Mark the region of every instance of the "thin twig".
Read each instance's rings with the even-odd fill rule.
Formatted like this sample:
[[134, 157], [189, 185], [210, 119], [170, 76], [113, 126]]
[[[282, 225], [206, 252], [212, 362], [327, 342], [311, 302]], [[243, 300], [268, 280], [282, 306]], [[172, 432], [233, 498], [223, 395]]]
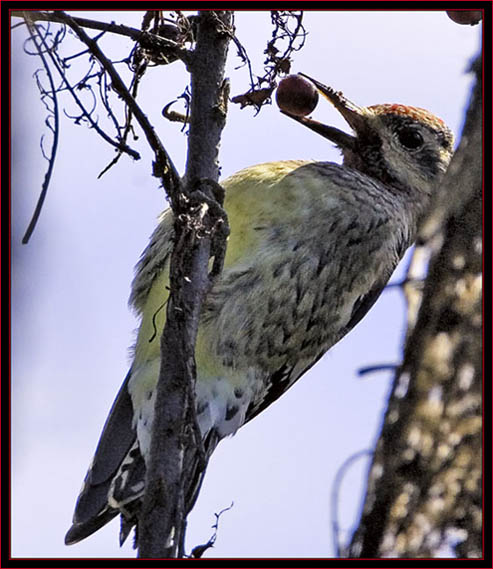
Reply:
[[177, 202], [179, 198], [179, 190], [181, 183], [179, 175], [168, 154], [150, 122], [127, 88], [123, 81], [111, 62], [100, 49], [98, 44], [87, 35], [87, 34], [74, 19], [63, 12], [58, 12], [57, 15], [58, 20], [70, 26], [81, 41], [87, 45], [91, 53], [99, 62], [107, 72], [111, 79], [112, 83], [112, 88], [119, 94], [133, 114], [141, 127], [148, 142], [154, 152], [156, 159], [154, 174], [161, 178], [163, 185], [166, 189], [172, 203]]
[[115, 130], [119, 139], [123, 138], [121, 132], [122, 128], [113, 110], [113, 106], [109, 99], [109, 95], [112, 89], [111, 83], [112, 82], [108, 83], [108, 77], [107, 73], [101, 73], [98, 81], [99, 93], [100, 99], [106, 111], [108, 117], [113, 124]]
[[[44, 179], [39, 197], [32, 217], [28, 227], [22, 239], [22, 244], [27, 244], [34, 230], [40, 215], [47, 193], [53, 170], [58, 146], [59, 134], [59, 111], [56, 91], [52, 75], [40, 45], [36, 39], [37, 33], [36, 27], [30, 21], [26, 19], [26, 23], [30, 33], [33, 42], [37, 50], [46, 72], [52, 91], [54, 126], [52, 127], [53, 135], [53, 141], [51, 149], [51, 154], [48, 160], [48, 168]], [[43, 36], [39, 36], [42, 43], [46, 46]]]
[[[238, 55], [242, 61], [240, 67], [247, 64], [249, 74], [250, 88], [247, 92], [236, 96], [231, 99], [233, 103], [239, 103], [242, 108], [246, 106], [254, 106], [258, 115], [263, 106], [271, 101], [271, 96], [276, 85], [279, 74], [285, 74], [289, 72], [291, 64], [290, 57], [292, 53], [301, 49], [305, 42], [306, 32], [302, 24], [303, 12], [296, 13], [289, 11], [271, 11], [271, 21], [275, 27], [272, 33], [272, 38], [268, 43], [264, 53], [268, 56], [264, 62], [264, 72], [262, 76], [257, 75], [255, 80], [249, 57], [239, 39], [232, 33], [232, 39], [238, 50]], [[276, 46], [276, 41], [288, 39], [288, 44], [281, 56], [279, 50]], [[296, 18], [296, 26], [293, 32], [288, 27], [288, 23], [292, 18]], [[294, 42], [301, 38], [299, 45]], [[261, 87], [266, 83], [268, 87]]]
[[342, 553], [342, 548], [340, 542], [340, 537], [339, 514], [338, 509], [340, 488], [344, 477], [347, 471], [352, 464], [364, 456], [371, 456], [372, 452], [371, 450], [366, 449], [355, 453], [346, 459], [338, 469], [332, 486], [330, 503], [332, 532], [334, 551], [337, 557], [341, 557]]
[[[138, 88], [147, 66], [145, 62], [137, 69], [135, 69], [131, 87], [132, 91], [131, 90], [132, 97], [136, 100], [137, 98]], [[127, 106], [127, 113], [126, 120], [121, 140], [126, 143], [129, 133], [133, 130], [132, 121], [132, 111]], [[112, 161], [102, 170], [98, 176], [98, 180], [111, 168], [118, 162], [122, 155], [122, 151], [119, 151]]]
[[358, 369], [358, 375], [360, 376], [372, 373], [383, 371], [391, 371], [395, 372], [399, 366], [396, 364], [380, 364], [376, 365], [368, 366]]
[[[48, 49], [47, 52], [49, 55], [52, 62], [59, 74], [65, 87], [72, 96], [75, 102], [82, 112], [82, 116], [87, 120], [91, 128], [93, 128], [105, 141], [119, 150], [128, 154], [133, 158], [137, 160], [141, 158], [140, 154], [122, 141], [117, 142], [110, 137], [93, 119], [91, 115], [92, 111], [88, 111], [76, 93], [73, 87], [67, 79], [64, 72], [52, 51]], [[88, 76], [83, 78], [82, 82], [86, 81]]]
[[[72, 59], [75, 59], [88, 53], [89, 53], [89, 49], [86, 49], [79, 52], [63, 58], [64, 65], [65, 64]], [[95, 41], [99, 41], [100, 38], [106, 34], [106, 31], [103, 31], [92, 38]]]
[[[74, 24], [82, 28], [86, 28], [104, 31], [123, 36], [129, 37], [143, 45], [148, 45], [152, 48], [172, 51], [177, 58], [182, 60], [187, 66], [190, 61], [190, 52], [173, 41], [150, 32], [144, 32], [141, 30], [120, 24], [101, 22], [83, 18], [75, 17], [71, 19]], [[27, 11], [31, 21], [49, 21], [57, 23], [67, 23], [67, 15], [62, 12], [53, 12]], [[25, 17], [25, 12], [15, 10], [10, 13], [14, 17]]]
[[177, 98], [165, 105], [161, 112], [162, 116], [171, 122], [179, 122], [185, 124], [183, 125], [189, 124], [190, 120], [188, 114], [186, 115], [179, 113], [175, 111], [171, 111], [169, 110], [171, 106], [177, 103]]
[[234, 505], [233, 501], [230, 506], [223, 509], [218, 513], [214, 514], [216, 520], [212, 527], [214, 531], [207, 543], [196, 546], [192, 549], [190, 557], [195, 558], [201, 558], [205, 552], [209, 549], [213, 547], [216, 541], [218, 532], [219, 524], [219, 520], [223, 513], [232, 509]]
[[10, 29], [11, 30], [13, 30], [19, 27], [26, 25], [26, 22], [24, 21], [22, 22], [20, 22], [16, 24], [13, 24]]

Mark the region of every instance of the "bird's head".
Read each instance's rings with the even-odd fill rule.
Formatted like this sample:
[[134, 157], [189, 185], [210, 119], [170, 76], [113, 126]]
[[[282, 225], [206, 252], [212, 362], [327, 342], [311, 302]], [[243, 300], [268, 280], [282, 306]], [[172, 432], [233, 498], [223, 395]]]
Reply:
[[344, 118], [354, 133], [348, 134], [334, 127], [329, 126], [303, 116], [288, 115], [334, 143], [341, 149], [344, 159], [344, 165], [358, 170], [388, 185], [404, 191], [408, 190], [422, 192], [429, 195], [438, 180], [446, 170], [453, 153], [453, 134], [443, 121], [425, 109], [397, 104], [384, 104], [360, 107], [345, 98], [342, 93], [328, 87], [306, 75], [300, 74], [310, 80], [321, 94], [331, 102]]

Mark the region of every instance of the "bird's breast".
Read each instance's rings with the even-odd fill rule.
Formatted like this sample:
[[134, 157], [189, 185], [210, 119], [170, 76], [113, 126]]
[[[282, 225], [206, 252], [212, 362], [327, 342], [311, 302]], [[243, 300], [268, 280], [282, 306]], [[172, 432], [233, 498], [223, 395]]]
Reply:
[[[263, 165], [242, 171], [225, 182], [227, 208], [231, 229], [224, 269], [205, 300], [196, 344], [198, 418], [203, 433], [215, 427], [222, 436], [236, 430], [250, 414], [288, 387], [346, 333], [356, 304], [379, 284], [387, 281], [407, 244], [406, 211], [374, 181], [350, 169], [327, 163], [289, 162]], [[166, 268], [155, 281], [149, 293], [136, 350], [136, 363], [159, 361], [159, 334], [164, 323], [167, 281]], [[134, 389], [133, 400], [142, 402], [149, 392], [147, 383], [157, 381], [157, 373], [143, 374], [146, 384], [143, 389]]]

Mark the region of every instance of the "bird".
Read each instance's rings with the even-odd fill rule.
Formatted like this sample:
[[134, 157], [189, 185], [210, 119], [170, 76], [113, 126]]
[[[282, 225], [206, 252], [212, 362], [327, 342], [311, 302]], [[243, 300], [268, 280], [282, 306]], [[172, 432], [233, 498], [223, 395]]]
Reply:
[[[406, 250], [414, 243], [418, 226], [453, 155], [454, 136], [444, 122], [426, 109], [400, 104], [379, 104], [361, 107], [353, 103], [340, 92], [304, 74], [346, 120], [351, 134], [305, 116], [283, 113], [336, 145], [342, 153], [342, 164], [309, 160], [292, 160], [264, 163], [243, 169], [222, 182], [230, 228], [224, 266], [203, 303], [196, 345], [196, 417], [207, 458], [219, 443], [262, 412], [304, 375], [327, 351], [357, 325], [375, 303]], [[146, 464], [149, 460], [151, 433], [160, 361], [160, 337], [166, 317], [165, 308], [169, 292], [169, 266], [174, 234], [172, 211], [166, 210], [137, 264], [129, 303], [141, 317], [131, 367], [111, 409], [76, 504], [72, 525], [66, 535], [65, 544], [73, 544], [89, 536], [116, 516], [121, 515], [120, 545], [137, 524], [145, 486]], [[194, 506], [205, 471], [198, 468], [186, 496], [186, 513]]]

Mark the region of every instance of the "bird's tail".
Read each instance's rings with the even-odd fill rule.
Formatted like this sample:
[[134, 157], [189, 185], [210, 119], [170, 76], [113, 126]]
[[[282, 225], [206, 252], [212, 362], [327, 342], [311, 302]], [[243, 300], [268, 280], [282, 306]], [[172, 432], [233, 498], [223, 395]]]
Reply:
[[[119, 539], [121, 546], [126, 541], [133, 527], [136, 527], [136, 539], [134, 545], [136, 547], [139, 518], [143, 499], [145, 484], [145, 463], [139, 448], [136, 438], [133, 444], [127, 453], [112, 477], [101, 482], [94, 480], [94, 465], [89, 471], [82, 491], [78, 500], [73, 524], [66, 536], [65, 541], [67, 545], [76, 543], [92, 534], [120, 513], [121, 523]], [[195, 452], [190, 457], [188, 464], [184, 465], [185, 513], [187, 516], [196, 502], [205, 473], [205, 467], [211, 455], [219, 441], [219, 435], [212, 429], [206, 436], [203, 442], [205, 463]]]
[[[220, 439], [216, 431], [213, 428], [206, 436], [203, 442], [203, 446], [204, 456], [199, 456], [198, 452], [193, 452], [188, 455], [188, 459], [183, 468], [183, 477], [184, 499], [185, 509], [184, 513], [185, 519], [193, 508], [198, 498], [203, 480], [205, 476], [207, 464]], [[133, 527], [135, 526], [135, 535], [134, 548], [137, 547], [139, 530], [138, 525], [139, 517], [142, 506], [143, 495], [138, 500], [130, 503], [125, 509], [120, 508], [121, 515], [120, 546], [124, 543]], [[179, 534], [175, 527], [172, 531], [175, 536]], [[171, 536], [169, 539], [171, 543]]]

